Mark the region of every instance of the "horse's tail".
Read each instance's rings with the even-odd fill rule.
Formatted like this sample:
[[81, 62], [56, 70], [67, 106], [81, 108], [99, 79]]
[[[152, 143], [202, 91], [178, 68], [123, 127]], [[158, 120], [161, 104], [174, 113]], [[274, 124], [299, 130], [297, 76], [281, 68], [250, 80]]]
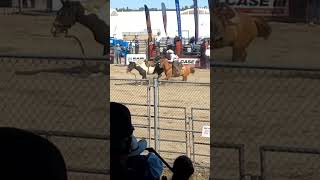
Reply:
[[256, 25], [258, 32], [258, 37], [262, 37], [267, 40], [270, 35], [272, 31], [271, 27], [265, 19], [261, 17], [254, 17], [254, 21]]
[[194, 74], [195, 72], [195, 68], [194, 67], [190, 67], [190, 73]]

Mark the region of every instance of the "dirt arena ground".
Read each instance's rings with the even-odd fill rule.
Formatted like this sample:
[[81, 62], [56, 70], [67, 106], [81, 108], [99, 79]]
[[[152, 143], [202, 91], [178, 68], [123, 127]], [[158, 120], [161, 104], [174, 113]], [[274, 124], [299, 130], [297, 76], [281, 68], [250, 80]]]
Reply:
[[[210, 74], [209, 70], [196, 69], [195, 74], [188, 76], [188, 83], [193, 83], [195, 84], [173, 83], [176, 81], [181, 81], [181, 77], [177, 78], [173, 78], [171, 83], [160, 84], [159, 93], [159, 102], [160, 106], [169, 106], [167, 107], [160, 107], [159, 112], [159, 126], [164, 129], [160, 133], [160, 139], [163, 139], [160, 144], [160, 151], [163, 156], [170, 162], [178, 156], [186, 153], [186, 149], [187, 147], [189, 152], [193, 149], [191, 145], [186, 146], [186, 139], [191, 138], [191, 133], [185, 133], [186, 126], [191, 128], [191, 122], [186, 122], [186, 116], [191, 117], [191, 108], [204, 108], [208, 110], [194, 110], [193, 117], [196, 120], [201, 120], [204, 122], [194, 122], [194, 130], [200, 132], [202, 131], [202, 126], [209, 125], [210, 114], [209, 110], [210, 104], [210, 89], [209, 91]], [[148, 95], [147, 92], [147, 86], [139, 83], [135, 83], [136, 78], [140, 81], [141, 77], [136, 70], [131, 71], [134, 74], [126, 73], [126, 66], [120, 65], [111, 65], [110, 74], [111, 79], [110, 84], [110, 97], [112, 101], [115, 101], [127, 103], [146, 104]], [[136, 128], [135, 134], [139, 137], [149, 138], [148, 129], [142, 127], [148, 127], [148, 121], [147, 117], [142, 117], [147, 115], [147, 107], [136, 105], [127, 105], [133, 114], [133, 123], [135, 124]], [[194, 133], [194, 142], [198, 143], [194, 147], [195, 154], [210, 155], [209, 138], [201, 137], [201, 133]], [[209, 166], [210, 162], [209, 157], [195, 155], [195, 162], [197, 166]], [[152, 104], [154, 99], [153, 96], [153, 88], [151, 88], [150, 99]], [[150, 138], [154, 138], [154, 131], [151, 130]], [[124, 79], [130, 79], [130, 81], [118, 80], [119, 78]], [[154, 147], [154, 142], [152, 139], [150, 145]], [[161, 152], [161, 151], [172, 151], [177, 153]], [[151, 127], [154, 127], [154, 123], [151, 119]], [[207, 143], [209, 145], [202, 145], [199, 143]], [[181, 142], [168, 142], [173, 140], [174, 141], [183, 141]], [[151, 116], [154, 112], [151, 107]], [[208, 180], [208, 171], [205, 176]], [[152, 74], [148, 78], [152, 80]], [[204, 175], [202, 171], [199, 176]]]
[[[217, 68], [211, 75], [213, 82], [211, 86], [211, 109], [215, 113], [211, 120], [211, 142], [223, 142], [233, 144], [245, 144], [245, 160], [244, 169], [247, 174], [260, 175], [260, 156], [259, 147], [268, 145], [275, 146], [310, 148], [320, 149], [319, 138], [319, 101], [320, 77], [319, 72], [310, 72], [263, 70], [256, 70]], [[248, 53], [248, 60], [245, 64], [276, 66], [320, 67], [319, 57], [320, 39], [320, 26], [312, 26], [301, 24], [271, 23], [273, 32], [269, 40], [256, 39], [250, 47]], [[303, 179], [314, 180], [319, 179], [319, 155], [313, 154], [298, 154], [267, 152], [266, 161], [266, 179], [281, 180]], [[239, 177], [238, 170], [238, 157], [236, 151], [214, 148], [211, 152], [211, 177], [236, 179]], [[230, 49], [214, 50], [215, 61], [225, 62], [230, 61]]]

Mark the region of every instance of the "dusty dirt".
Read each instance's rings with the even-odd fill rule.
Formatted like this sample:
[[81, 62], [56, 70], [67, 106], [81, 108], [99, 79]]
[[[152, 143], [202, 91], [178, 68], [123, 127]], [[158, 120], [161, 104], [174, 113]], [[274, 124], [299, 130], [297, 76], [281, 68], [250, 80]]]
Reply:
[[[311, 148], [320, 149], [319, 142], [319, 101], [320, 77], [319, 72], [280, 71], [270, 70], [256, 70], [217, 68], [211, 75], [212, 80], [211, 89], [211, 110], [216, 112], [211, 121], [211, 143], [220, 142], [245, 145], [245, 160], [244, 168], [246, 173], [260, 176], [260, 156], [259, 147], [267, 145], [290, 147]], [[320, 67], [319, 57], [320, 39], [320, 26], [312, 26], [300, 24], [271, 23], [273, 30], [269, 40], [256, 39], [250, 46], [248, 50], [248, 60], [244, 64], [256, 65], [309, 67]], [[286, 180], [297, 179], [319, 180], [319, 156], [315, 154], [294, 154], [274, 152], [266, 152], [266, 179]], [[214, 149], [211, 153], [211, 176], [217, 178], [227, 178], [238, 179], [238, 158], [236, 150]], [[231, 55], [229, 48], [219, 50], [214, 50], [215, 61], [225, 62], [230, 61]]]
[[[160, 153], [170, 162], [178, 156], [186, 153], [187, 152], [193, 152], [193, 146], [186, 144], [186, 140], [192, 137], [191, 133], [182, 132], [186, 129], [192, 129], [192, 123], [185, 120], [186, 116], [191, 118], [191, 108], [203, 108], [207, 110], [193, 110], [193, 119], [202, 121], [204, 122], [194, 121], [194, 131], [198, 131], [194, 135], [194, 141], [196, 144], [194, 147], [194, 151], [195, 155], [190, 157], [195, 158], [196, 166], [208, 166], [210, 162], [208, 157], [196, 155], [197, 154], [210, 155], [209, 138], [201, 137], [202, 126], [209, 125], [210, 114], [209, 110], [210, 102], [210, 95], [209, 84], [200, 84], [202, 83], [210, 83], [210, 70], [196, 69], [195, 74], [189, 76], [187, 83], [175, 83], [175, 81], [181, 81], [181, 77], [172, 79], [169, 83], [161, 82], [159, 89], [159, 105], [162, 106], [159, 110], [159, 124], [162, 129], [160, 133], [160, 139], [162, 140], [160, 144]], [[137, 71], [133, 70], [131, 74], [126, 72], [126, 66], [120, 65], [111, 65], [110, 74], [111, 79], [110, 84], [110, 97], [112, 101], [127, 103], [141, 104], [142, 105], [128, 105], [133, 114], [133, 121], [136, 127], [137, 127], [135, 133], [138, 137], [143, 137], [148, 139], [148, 117], [143, 117], [148, 115], [148, 109], [144, 106], [140, 106], [146, 104], [148, 95], [147, 90], [147, 86], [144, 84], [141, 85], [141, 77]], [[153, 88], [150, 88], [150, 100], [153, 104], [154, 97]], [[149, 132], [152, 139], [154, 137], [153, 129]], [[154, 123], [151, 117], [150, 127], [154, 127]], [[151, 75], [147, 78], [152, 81], [153, 75]], [[154, 141], [151, 140], [150, 146], [154, 146]], [[123, 79], [131, 79], [129, 80], [115, 80], [120, 78]], [[153, 116], [153, 108], [151, 108], [151, 116]], [[202, 145], [199, 143], [207, 143], [207, 145]], [[171, 151], [176, 153], [167, 152], [165, 151]]]

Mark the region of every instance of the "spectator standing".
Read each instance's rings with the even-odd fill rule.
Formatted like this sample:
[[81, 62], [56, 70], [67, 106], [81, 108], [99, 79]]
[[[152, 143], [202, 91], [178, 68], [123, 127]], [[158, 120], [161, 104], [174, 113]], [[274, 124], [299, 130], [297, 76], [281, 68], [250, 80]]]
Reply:
[[134, 41], [135, 47], [135, 54], [139, 54], [139, 42], [138, 35], [135, 35], [135, 37], [133, 41]]
[[180, 38], [177, 38], [175, 44], [175, 52], [179, 57], [181, 55], [182, 49], [182, 42]]
[[207, 64], [206, 53], [207, 48], [208, 50], [208, 42], [205, 40], [203, 40], [201, 45], [200, 52], [200, 64], [201, 68], [206, 68]]
[[160, 48], [161, 35], [160, 37], [161, 33], [159, 32], [158, 31], [156, 38], [155, 36], [155, 40], [157, 48]]
[[191, 47], [192, 52], [194, 52], [195, 46], [195, 37], [191, 37], [189, 41], [189, 43]]
[[114, 50], [115, 57], [114, 55], [115, 59], [114, 65], [115, 64], [119, 64], [120, 61], [121, 63], [121, 48], [119, 44], [117, 44]]
[[163, 52], [165, 52], [170, 49], [174, 50], [173, 49], [173, 43], [172, 38], [171, 40], [169, 36], [168, 35], [166, 42], [166, 51]]

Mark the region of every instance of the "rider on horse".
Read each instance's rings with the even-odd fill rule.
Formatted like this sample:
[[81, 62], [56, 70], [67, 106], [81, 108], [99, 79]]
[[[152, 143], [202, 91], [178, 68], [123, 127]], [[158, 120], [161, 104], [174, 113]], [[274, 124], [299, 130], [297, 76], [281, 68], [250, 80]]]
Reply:
[[174, 54], [173, 50], [169, 49], [168, 51], [167, 49], [167, 54], [171, 57], [167, 58], [169, 59], [168, 62], [171, 63], [172, 63], [172, 72], [174, 76], [179, 76], [180, 74], [180, 69], [181, 71], [180, 65], [178, 61], [179, 57], [178, 56]]

